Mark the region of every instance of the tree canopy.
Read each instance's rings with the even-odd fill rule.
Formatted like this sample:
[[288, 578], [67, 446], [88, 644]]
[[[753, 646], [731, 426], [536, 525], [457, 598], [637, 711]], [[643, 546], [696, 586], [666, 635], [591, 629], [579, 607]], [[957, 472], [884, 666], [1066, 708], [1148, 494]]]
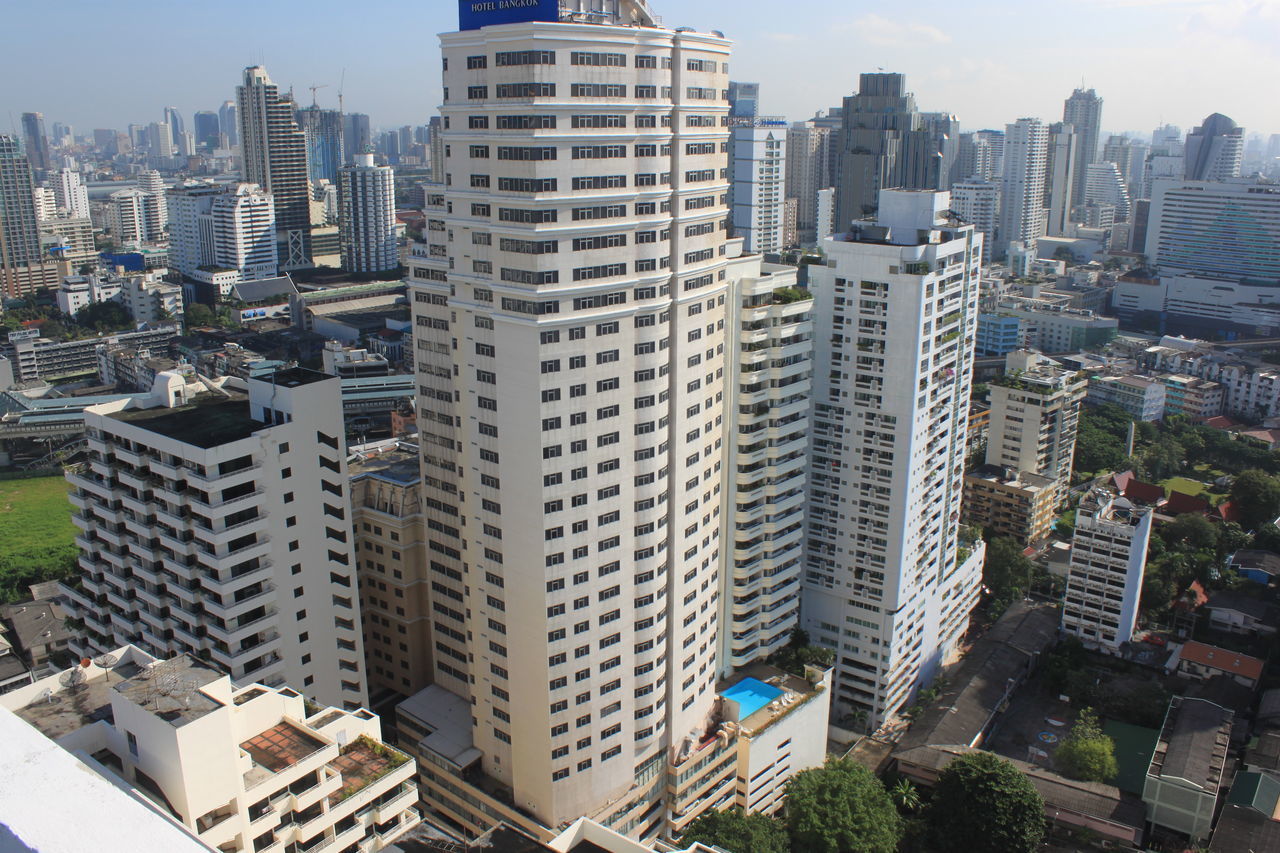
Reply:
[[983, 571], [983, 582], [991, 592], [991, 609], [997, 613], [1001, 612], [1022, 595], [1026, 589], [1033, 568], [1032, 562], [1023, 554], [1023, 547], [1014, 539], [1007, 537], [997, 537], [988, 541]]
[[1110, 782], [1119, 773], [1114, 751], [1115, 745], [1113, 740], [1102, 732], [1097, 717], [1090, 708], [1083, 708], [1069, 735], [1058, 747], [1054, 755], [1055, 767], [1069, 777], [1083, 781]]
[[1264, 524], [1272, 522], [1280, 513], [1280, 481], [1261, 470], [1248, 469], [1236, 476], [1231, 486], [1230, 497], [1240, 516], [1242, 526], [1246, 529], [1252, 529]]
[[926, 814], [930, 828], [932, 850], [942, 853], [1029, 853], [1037, 848], [1044, 833], [1043, 800], [1027, 778], [1008, 761], [988, 752], [974, 752], [956, 758], [940, 775]]
[[745, 814], [740, 807], [723, 811], [708, 811], [690, 823], [681, 837], [681, 843], [687, 846], [695, 842], [718, 847], [730, 853], [788, 853], [789, 846], [786, 828], [780, 822], [760, 813]]
[[880, 781], [862, 766], [847, 760], [829, 760], [824, 767], [805, 770], [795, 775], [788, 783], [784, 818], [793, 850], [808, 853], [895, 853], [902, 830], [901, 820], [889, 795]]

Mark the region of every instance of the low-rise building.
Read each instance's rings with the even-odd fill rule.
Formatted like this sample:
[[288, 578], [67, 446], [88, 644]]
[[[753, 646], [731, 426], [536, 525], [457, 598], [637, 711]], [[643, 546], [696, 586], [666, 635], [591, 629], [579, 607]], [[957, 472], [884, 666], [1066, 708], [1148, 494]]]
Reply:
[[0, 607], [0, 633], [6, 634], [16, 653], [21, 655], [26, 665], [33, 671], [42, 671], [55, 657], [67, 652], [71, 634], [65, 623], [66, 614], [57, 598], [58, 586], [55, 581], [30, 585], [32, 599]]
[[98, 368], [97, 347], [117, 345], [158, 349], [165, 349], [170, 341], [182, 332], [178, 324], [158, 324], [152, 328], [141, 331], [120, 333], [76, 340], [56, 341], [41, 337], [38, 332], [25, 330], [8, 334], [8, 343], [0, 347], [0, 354], [8, 358], [13, 367], [16, 381], [25, 382], [41, 379], [51, 382], [66, 378], [93, 374]]
[[391, 368], [387, 358], [364, 348], [346, 346], [338, 341], [327, 341], [322, 356], [322, 368], [325, 373], [346, 379], [374, 376], [385, 376], [391, 374]]
[[1090, 378], [1085, 402], [1094, 405], [1115, 404], [1138, 420], [1147, 422], [1160, 420], [1164, 416], [1166, 389], [1162, 382], [1139, 376], [1095, 376]]
[[1255, 687], [1261, 677], [1264, 663], [1256, 658], [1196, 641], [1189, 641], [1179, 648], [1178, 654], [1171, 663], [1179, 675], [1198, 681], [1202, 681], [1216, 675], [1225, 675], [1247, 687]]
[[1241, 592], [1226, 590], [1213, 593], [1205, 607], [1209, 615], [1211, 628], [1227, 632], [1247, 635], [1274, 636], [1280, 626], [1280, 608], [1275, 604]]
[[1059, 498], [1059, 481], [1026, 471], [990, 466], [984, 466], [966, 475], [963, 513], [964, 523], [995, 531], [996, 535], [1012, 537], [1024, 545], [1036, 543], [1047, 537], [1052, 530]]
[[1224, 390], [1219, 383], [1182, 374], [1168, 374], [1160, 378], [1165, 387], [1165, 415], [1182, 415], [1197, 423], [1221, 414], [1223, 410]]
[[1118, 333], [1118, 321], [1113, 317], [1102, 316], [1089, 310], [1070, 308], [1058, 301], [1028, 297], [1007, 296], [998, 302], [998, 312], [1020, 319], [1024, 346], [1047, 353], [1065, 353], [1100, 347], [1114, 339]]
[[1153, 515], [1151, 510], [1105, 490], [1097, 489], [1085, 496], [1078, 505], [1062, 617], [1062, 628], [1065, 633], [1078, 637], [1087, 646], [1114, 653], [1131, 639], [1136, 622]]
[[379, 851], [419, 822], [413, 760], [381, 742], [379, 718], [364, 709], [349, 711], [312, 705], [293, 689], [256, 683], [234, 684], [228, 676], [187, 654], [161, 661], [129, 645], [5, 695], [0, 703], [71, 753], [91, 760], [94, 771], [169, 814], [208, 847], [220, 851], [310, 850], [319, 846]]
[[1147, 819], [1155, 826], [1185, 834], [1198, 841], [1209, 837], [1217, 801], [1231, 783], [1226, 771], [1233, 718], [1233, 713], [1209, 701], [1175, 696], [1170, 703], [1162, 729], [1144, 781], [1142, 798], [1147, 807]]
[[979, 313], [975, 343], [975, 355], [982, 357], [1001, 357], [1023, 346], [1022, 321], [1011, 313]]

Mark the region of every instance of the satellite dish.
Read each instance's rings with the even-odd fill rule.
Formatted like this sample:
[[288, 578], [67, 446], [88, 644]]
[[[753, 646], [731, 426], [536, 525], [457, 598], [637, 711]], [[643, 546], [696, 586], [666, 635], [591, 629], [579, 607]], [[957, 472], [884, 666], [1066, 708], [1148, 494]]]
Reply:
[[37, 701], [52, 702], [54, 694], [53, 688], [46, 687], [38, 694]]
[[104, 653], [93, 658], [93, 663], [106, 671], [106, 676], [108, 683], [109, 681], [112, 667], [117, 663], [117, 656], [109, 653]]
[[73, 668], [63, 673], [59, 678], [60, 684], [68, 688], [75, 688], [82, 684], [86, 679], [83, 669]]

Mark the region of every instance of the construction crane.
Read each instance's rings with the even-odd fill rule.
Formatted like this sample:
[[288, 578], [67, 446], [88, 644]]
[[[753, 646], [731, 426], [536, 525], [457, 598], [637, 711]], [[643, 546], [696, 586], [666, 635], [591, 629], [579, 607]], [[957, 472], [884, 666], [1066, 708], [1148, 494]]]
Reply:
[[338, 94], [339, 112], [343, 114], [343, 95], [345, 83], [345, 68], [342, 69]]
[[313, 107], [317, 106], [316, 99], [316, 91], [321, 88], [326, 88], [330, 84], [322, 84], [318, 85], [313, 85], [308, 87], [312, 93], [313, 99]]

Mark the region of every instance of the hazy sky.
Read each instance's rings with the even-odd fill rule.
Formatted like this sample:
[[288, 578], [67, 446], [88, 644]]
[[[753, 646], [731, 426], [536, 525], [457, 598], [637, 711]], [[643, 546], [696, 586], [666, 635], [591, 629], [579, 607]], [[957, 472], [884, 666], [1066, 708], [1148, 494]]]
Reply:
[[[858, 73], [882, 68], [905, 73], [922, 109], [954, 111], [965, 129], [999, 126], [1025, 115], [1060, 121], [1062, 100], [1082, 81], [1104, 97], [1104, 129], [1148, 131], [1163, 121], [1189, 128], [1211, 112], [1223, 112], [1251, 131], [1280, 132], [1280, 100], [1274, 91], [1280, 66], [1280, 0], [917, 0], [895, 3], [834, 0], [650, 0], [666, 25], [721, 30], [736, 42], [731, 77], [762, 82], [762, 111], [800, 120], [855, 90]], [[293, 85], [299, 101], [310, 102], [309, 85], [329, 84], [317, 94], [321, 106], [335, 106], [344, 68], [346, 110], [368, 113], [376, 127], [425, 123], [441, 99], [437, 33], [457, 28], [455, 0], [343, 0], [221, 0], [211, 3], [146, 0], [62, 0], [53, 7], [35, 0], [4, 0], [5, 22], [0, 38], [0, 121], [10, 130], [24, 111], [42, 111], [48, 122], [67, 121], [79, 132], [161, 120], [164, 105], [177, 106], [191, 130], [191, 113], [231, 100], [242, 66], [262, 62], [280, 86]]]

